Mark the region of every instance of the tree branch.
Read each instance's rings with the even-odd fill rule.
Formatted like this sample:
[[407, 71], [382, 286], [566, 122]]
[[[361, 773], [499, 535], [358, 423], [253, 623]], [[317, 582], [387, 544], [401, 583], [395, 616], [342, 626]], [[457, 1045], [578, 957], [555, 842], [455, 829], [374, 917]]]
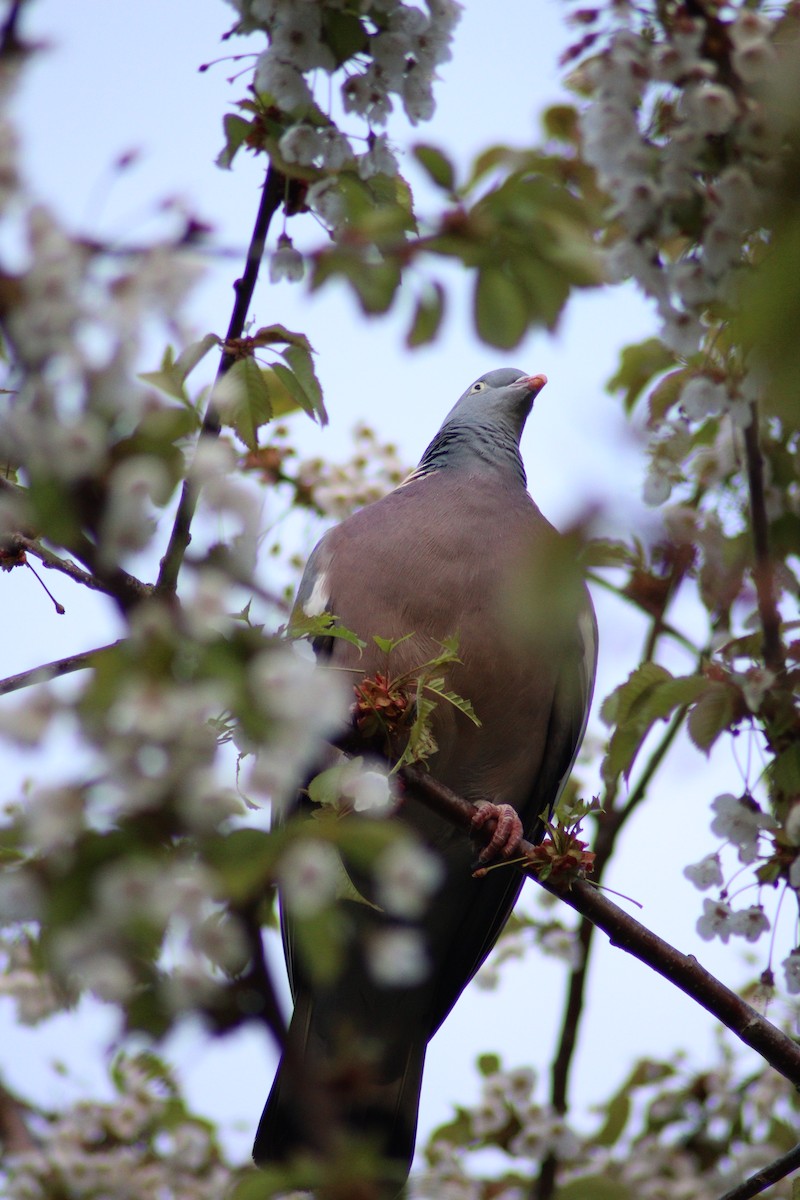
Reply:
[[757, 594], [759, 615], [763, 634], [763, 656], [766, 667], [777, 674], [783, 673], [785, 662], [780, 633], [780, 617], [775, 596], [774, 573], [769, 550], [769, 524], [766, 510], [763, 473], [763, 460], [759, 444], [758, 407], [754, 402], [751, 406], [751, 420], [744, 433], [754, 551], [754, 578]]
[[[539, 884], [605, 932], [614, 946], [637, 958], [693, 999], [793, 1084], [800, 1085], [800, 1046], [707, 971], [693, 956], [684, 954], [627, 914], [584, 879], [561, 881], [553, 876], [546, 880], [536, 879]], [[430, 808], [452, 824], [471, 834], [474, 806], [416, 768], [405, 768], [401, 774]], [[536, 849], [530, 842], [522, 842], [520, 854], [529, 858]], [[483, 845], [489, 842], [491, 834], [489, 826], [478, 835]], [[523, 867], [527, 874], [537, 878], [533, 869]]]
[[[235, 300], [225, 342], [242, 336], [264, 253], [269, 226], [284, 197], [284, 177], [270, 164], [266, 177], [242, 276], [234, 282]], [[191, 525], [196, 509], [199, 495], [196, 483], [188, 477], [184, 482], [169, 542], [162, 561], [155, 589], [158, 594], [172, 595], [176, 591], [179, 572], [191, 538]], [[220, 431], [219, 416], [211, 399], [203, 421], [201, 436], [217, 436]], [[217, 383], [232, 366], [235, 357], [227, 350], [223, 350], [216, 378]]]
[[9, 540], [12, 549], [16, 547], [35, 557], [46, 567], [60, 572], [76, 582], [92, 590], [108, 593], [108, 587], [95, 576], [84, 570], [71, 560], [64, 559], [42, 545], [36, 540], [16, 532]]
[[100, 653], [120, 645], [121, 640], [102, 647], [68, 656], [0, 680], [0, 696], [60, 677], [89, 667], [94, 657]]
[[723, 1195], [719, 1200], [750, 1200], [765, 1191], [768, 1187], [784, 1178], [800, 1166], [800, 1144], [791, 1150]]
[[6, 1155], [25, 1153], [36, 1149], [36, 1143], [27, 1126], [23, 1115], [25, 1107], [4, 1085], [0, 1084], [0, 1141], [4, 1148]]

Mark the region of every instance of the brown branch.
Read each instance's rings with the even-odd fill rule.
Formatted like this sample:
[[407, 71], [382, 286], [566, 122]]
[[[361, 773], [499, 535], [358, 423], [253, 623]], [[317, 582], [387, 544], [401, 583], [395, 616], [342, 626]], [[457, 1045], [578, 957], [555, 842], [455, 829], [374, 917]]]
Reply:
[[[539, 884], [605, 932], [614, 946], [639, 959], [704, 1008], [790, 1082], [800, 1086], [800, 1047], [709, 972], [692, 955], [685, 955], [630, 916], [584, 879], [562, 882], [553, 876], [546, 880], [536, 879]], [[413, 789], [430, 808], [455, 826], [471, 834], [474, 806], [416, 768], [406, 768], [402, 773]], [[531, 843], [523, 842], [519, 852], [524, 856], [532, 855], [536, 849]], [[488, 828], [480, 833], [480, 840], [486, 844], [492, 835]]]
[[21, 1154], [37, 1149], [36, 1143], [27, 1126], [23, 1114], [26, 1106], [0, 1083], [0, 1142], [4, 1148], [6, 1155]]
[[68, 656], [0, 680], [0, 696], [60, 677], [89, 667], [96, 655], [120, 645], [121, 640], [102, 647]]
[[780, 616], [775, 595], [774, 572], [769, 549], [769, 525], [766, 509], [764, 488], [763, 461], [759, 440], [757, 404], [753, 403], [750, 408], [751, 420], [744, 433], [754, 552], [754, 579], [756, 588], [759, 614], [763, 635], [763, 656], [766, 667], [778, 675], [784, 670], [785, 662], [780, 633]]
[[[284, 199], [284, 177], [270, 164], [266, 177], [242, 276], [234, 282], [235, 299], [225, 342], [242, 336], [264, 254], [267, 235], [272, 218]], [[162, 561], [155, 589], [158, 594], [174, 595], [177, 587], [178, 575], [191, 539], [191, 525], [196, 509], [199, 495], [196, 483], [189, 479], [185, 479], [169, 542]], [[209, 404], [202, 425], [201, 436], [217, 436], [220, 431], [219, 417], [212, 400]], [[217, 383], [234, 363], [234, 357], [228, 350], [223, 350], [216, 378]]]
[[755, 1173], [742, 1183], [725, 1193], [719, 1200], [750, 1200], [760, 1194], [773, 1184], [784, 1178], [800, 1166], [800, 1144], [761, 1170]]
[[74, 581], [90, 589], [107, 593], [109, 588], [96, 577], [84, 570], [71, 560], [62, 558], [42, 545], [36, 540], [19, 533], [14, 533], [9, 539], [9, 544], [12, 549], [16, 547], [37, 558], [45, 567], [58, 571]]

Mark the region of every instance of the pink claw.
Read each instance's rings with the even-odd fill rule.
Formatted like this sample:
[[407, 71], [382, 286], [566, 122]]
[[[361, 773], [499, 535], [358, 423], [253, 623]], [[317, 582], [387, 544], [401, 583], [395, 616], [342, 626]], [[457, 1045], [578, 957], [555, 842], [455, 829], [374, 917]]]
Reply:
[[498, 805], [488, 801], [480, 801], [476, 803], [476, 810], [471, 820], [474, 830], [482, 829], [490, 821], [494, 820], [496, 824], [490, 842], [479, 852], [478, 861], [484, 863], [497, 859], [512, 859], [517, 853], [524, 834], [522, 823], [516, 811], [511, 805], [505, 804]]

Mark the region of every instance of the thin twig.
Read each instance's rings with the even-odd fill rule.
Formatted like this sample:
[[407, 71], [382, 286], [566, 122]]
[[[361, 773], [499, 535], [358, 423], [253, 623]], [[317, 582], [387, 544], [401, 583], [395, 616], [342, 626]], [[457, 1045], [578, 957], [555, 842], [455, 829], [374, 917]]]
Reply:
[[750, 1200], [765, 1191], [768, 1187], [784, 1178], [800, 1166], [800, 1144], [791, 1150], [723, 1195], [719, 1200]]
[[121, 640], [95, 649], [68, 656], [0, 680], [0, 696], [84, 669], [91, 666], [93, 659], [99, 654], [122, 644]]
[[[225, 342], [242, 336], [264, 253], [269, 226], [284, 197], [284, 177], [270, 164], [265, 182], [242, 277], [234, 282], [235, 300]], [[191, 525], [197, 505], [199, 493], [197, 483], [188, 477], [184, 482], [169, 542], [162, 561], [156, 588], [156, 593], [171, 595], [175, 593], [179, 572], [191, 538]], [[207, 408], [200, 436], [217, 436], [220, 431], [219, 416], [211, 399]], [[229, 351], [223, 350], [217, 374], [217, 383], [236, 361]]]
[[754, 578], [763, 637], [763, 656], [766, 667], [778, 675], [784, 670], [785, 662], [780, 633], [780, 617], [775, 596], [774, 573], [769, 550], [769, 525], [766, 509], [763, 472], [763, 461], [759, 441], [757, 406], [754, 402], [751, 406], [751, 420], [744, 433], [754, 552]]

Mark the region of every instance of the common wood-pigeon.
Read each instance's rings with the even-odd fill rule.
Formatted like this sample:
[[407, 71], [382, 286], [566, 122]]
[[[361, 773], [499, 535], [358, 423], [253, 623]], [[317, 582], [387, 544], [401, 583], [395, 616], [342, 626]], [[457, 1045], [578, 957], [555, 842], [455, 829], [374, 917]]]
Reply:
[[[491, 852], [510, 855], [521, 835], [540, 840], [542, 814], [551, 812], [569, 776], [586, 726], [596, 663], [596, 624], [588, 593], [564, 636], [525, 635], [508, 618], [508, 600], [532, 556], [559, 537], [529, 496], [518, 441], [545, 376], [501, 368], [483, 375], [460, 397], [410, 477], [386, 497], [362, 509], [325, 534], [311, 554], [297, 594], [296, 608], [309, 614], [332, 613], [367, 644], [362, 652], [342, 638], [314, 645], [330, 666], [352, 670], [354, 681], [387, 671], [387, 656], [372, 639], [406, 639], [390, 652], [392, 674], [410, 673], [437, 654], [444, 640], [457, 635], [459, 664], [449, 667], [448, 686], [472, 702], [480, 727], [448, 703], [438, 704], [431, 719], [438, 748], [429, 761], [430, 774], [470, 801], [512, 806], [521, 819], [506, 837], [506, 820]], [[367, 881], [346, 863], [352, 881], [369, 903], [341, 899], [342, 917], [352, 934], [346, 966], [330, 984], [307, 979], [295, 950], [291, 913], [282, 912], [284, 945], [295, 1006], [284, 1056], [255, 1136], [254, 1157], [259, 1164], [283, 1160], [320, 1142], [309, 1105], [309, 1077], [323, 1090], [347, 1134], [366, 1136], [395, 1167], [399, 1188], [413, 1157], [425, 1047], [494, 945], [518, 897], [523, 877], [512, 865], [491, 870], [482, 878], [473, 878], [474, 849], [469, 840], [409, 794], [397, 811], [442, 858], [444, 880], [418, 926], [424, 934], [430, 966], [423, 982], [391, 987], [376, 981], [369, 962], [370, 939], [399, 922], [376, 906]], [[484, 805], [475, 823], [509, 812]], [[303, 1062], [304, 1086], [297, 1085], [296, 1063]]]

